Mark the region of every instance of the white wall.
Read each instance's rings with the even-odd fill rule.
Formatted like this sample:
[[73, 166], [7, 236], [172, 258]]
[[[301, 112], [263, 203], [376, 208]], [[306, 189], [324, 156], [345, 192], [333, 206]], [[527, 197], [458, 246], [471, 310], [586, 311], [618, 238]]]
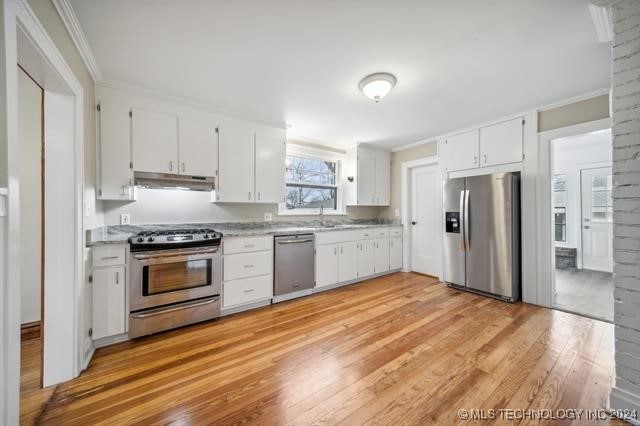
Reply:
[[[103, 209], [105, 225], [115, 225], [120, 223], [120, 214], [128, 213], [132, 224], [185, 223], [263, 221], [265, 212], [273, 213], [273, 220], [300, 220], [319, 217], [317, 216], [277, 216], [278, 206], [274, 204], [223, 204], [211, 202], [211, 196], [209, 192], [151, 189], [136, 188], [136, 202], [103, 201]], [[348, 207], [349, 218], [376, 218], [379, 211], [377, 207]]]
[[22, 70], [18, 70], [18, 116], [20, 152], [20, 252], [21, 324], [40, 320], [41, 312], [41, 197], [42, 192], [41, 183], [42, 103], [42, 89], [28, 77]]
[[556, 246], [577, 248], [578, 268], [581, 268], [581, 184], [580, 173], [582, 169], [611, 166], [612, 156], [611, 129], [572, 137], [552, 140], [554, 175], [562, 174], [567, 176], [567, 230], [565, 242], [555, 242]]

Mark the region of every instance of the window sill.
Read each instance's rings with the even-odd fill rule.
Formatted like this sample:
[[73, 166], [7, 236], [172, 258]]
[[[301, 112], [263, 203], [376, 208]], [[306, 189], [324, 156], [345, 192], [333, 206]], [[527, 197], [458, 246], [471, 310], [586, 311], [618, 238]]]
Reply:
[[[279, 216], [318, 216], [321, 214], [316, 209], [312, 211], [280, 211], [276, 214]], [[322, 214], [325, 216], [347, 216], [347, 212], [333, 211], [330, 212], [326, 211]]]

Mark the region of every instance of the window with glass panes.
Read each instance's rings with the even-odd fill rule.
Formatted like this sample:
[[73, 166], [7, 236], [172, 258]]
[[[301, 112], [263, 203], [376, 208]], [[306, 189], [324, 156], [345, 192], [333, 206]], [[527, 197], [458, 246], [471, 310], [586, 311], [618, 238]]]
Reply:
[[567, 179], [566, 175], [554, 175], [552, 182], [553, 201], [554, 215], [554, 237], [555, 241], [562, 242], [566, 242], [566, 233], [567, 225], [566, 220], [567, 216], [566, 212], [567, 204]]
[[337, 161], [331, 161], [308, 157], [288, 155], [286, 165], [286, 186], [285, 209], [290, 210], [319, 209], [320, 207], [331, 210], [337, 210], [338, 204], [337, 170], [338, 166]]
[[606, 176], [593, 176], [591, 180], [591, 220], [594, 222], [612, 222], [612, 175]]

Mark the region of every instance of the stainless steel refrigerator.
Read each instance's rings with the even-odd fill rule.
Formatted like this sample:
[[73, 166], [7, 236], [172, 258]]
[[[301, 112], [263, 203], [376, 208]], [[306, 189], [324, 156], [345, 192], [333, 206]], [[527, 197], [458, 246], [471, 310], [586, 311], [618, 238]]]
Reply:
[[520, 231], [520, 173], [510, 172], [445, 180], [443, 201], [445, 226], [444, 241], [444, 281], [451, 286], [487, 295], [511, 302], [519, 300], [520, 296], [521, 270]]

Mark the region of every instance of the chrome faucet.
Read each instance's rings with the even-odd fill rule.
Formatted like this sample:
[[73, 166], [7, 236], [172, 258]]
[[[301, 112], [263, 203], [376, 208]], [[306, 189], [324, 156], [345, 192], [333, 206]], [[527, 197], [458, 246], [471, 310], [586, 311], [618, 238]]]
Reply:
[[320, 205], [319, 213], [321, 225], [323, 226], [325, 225], [324, 220], [324, 209], [323, 205]]

